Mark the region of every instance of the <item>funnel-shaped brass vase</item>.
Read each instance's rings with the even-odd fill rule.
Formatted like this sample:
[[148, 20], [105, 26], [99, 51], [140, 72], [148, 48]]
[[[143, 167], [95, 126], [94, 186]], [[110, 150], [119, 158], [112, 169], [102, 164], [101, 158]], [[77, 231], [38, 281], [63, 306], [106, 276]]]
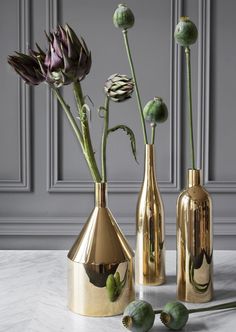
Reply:
[[81, 315], [92, 316], [111, 316], [123, 313], [125, 308], [135, 297], [134, 287], [133, 264], [133, 252], [111, 213], [111, 212], [106, 206], [107, 187], [105, 183], [97, 183], [95, 189], [95, 207], [77, 239], [68, 254], [68, 305], [70, 310]]
[[188, 187], [179, 196], [177, 202], [177, 296], [179, 300], [195, 303], [209, 302], [213, 296], [213, 264], [212, 260], [213, 248], [212, 219], [212, 206], [211, 199], [208, 192], [200, 185], [200, 170], [188, 169]]
[[165, 255], [164, 232], [164, 212], [163, 205], [159, 190], [157, 185], [155, 167], [155, 146], [147, 144], [145, 147], [145, 164], [143, 184], [139, 195], [136, 213], [136, 242], [135, 265], [135, 278], [137, 284], [144, 285], [159, 285], [165, 283]]

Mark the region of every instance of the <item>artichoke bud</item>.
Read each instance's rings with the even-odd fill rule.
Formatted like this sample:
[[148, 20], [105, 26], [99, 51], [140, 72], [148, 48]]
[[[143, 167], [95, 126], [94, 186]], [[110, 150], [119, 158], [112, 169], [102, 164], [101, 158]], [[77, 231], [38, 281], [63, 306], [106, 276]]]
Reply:
[[186, 16], [182, 16], [184, 17], [180, 17], [180, 21], [179, 22], [176, 26], [175, 30], [174, 35], [176, 42], [182, 46], [187, 47], [188, 47], [196, 42], [198, 35], [198, 31], [196, 25]]
[[182, 303], [178, 302], [171, 302], [166, 304], [160, 316], [160, 318], [163, 324], [167, 327], [172, 330], [181, 330], [186, 324], [188, 320], [189, 316], [189, 312], [187, 308]]
[[160, 97], [155, 97], [154, 99], [149, 101], [145, 106], [143, 110], [143, 112], [145, 120], [151, 124], [151, 126], [155, 126], [157, 122], [158, 123], [164, 122], [167, 120], [168, 116], [168, 110], [166, 105]]
[[117, 8], [114, 13], [113, 18], [113, 22], [115, 26], [115, 27], [120, 28], [124, 30], [126, 30], [130, 28], [134, 25], [135, 19], [134, 15], [130, 8], [129, 8], [124, 4], [119, 4]]
[[109, 77], [105, 83], [104, 90], [107, 96], [112, 100], [116, 102], [120, 102], [130, 98], [134, 89], [134, 84], [132, 79], [127, 77], [126, 75], [114, 74]]
[[155, 314], [152, 307], [148, 302], [141, 300], [138, 300], [131, 302], [126, 308], [123, 315], [122, 322], [125, 328], [126, 328], [131, 331], [136, 332], [145, 332], [149, 331], [152, 327], [154, 323], [155, 318]]
[[10, 65], [20, 76], [25, 82], [26, 83], [30, 85], [37, 85], [44, 81], [45, 81], [45, 79], [40, 66], [37, 60], [32, 53], [29, 55], [21, 53], [16, 52], [16, 55], [10, 56], [8, 58], [8, 62]]
[[77, 82], [82, 81], [89, 72], [91, 67], [91, 52], [89, 51], [85, 42], [81, 37], [81, 41], [75, 33], [71, 27], [67, 24], [64, 28], [62, 26], [58, 26], [56, 31], [48, 36], [46, 34], [49, 44], [49, 48], [46, 54], [43, 64], [46, 73], [45, 75], [46, 81], [50, 84], [52, 84], [58, 88], [63, 85], [67, 85], [77, 81]]

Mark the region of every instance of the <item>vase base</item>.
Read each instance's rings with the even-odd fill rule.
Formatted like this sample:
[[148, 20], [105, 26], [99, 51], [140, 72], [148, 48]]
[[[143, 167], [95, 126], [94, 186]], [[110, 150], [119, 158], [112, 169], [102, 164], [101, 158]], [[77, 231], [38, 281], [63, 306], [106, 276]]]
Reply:
[[[68, 258], [68, 309], [75, 313], [83, 316], [100, 317], [107, 317], [122, 314], [126, 306], [135, 299], [135, 293], [133, 285], [132, 262], [124, 262], [117, 264], [98, 264], [100, 265], [92, 264], [83, 264], [72, 261]], [[106, 285], [106, 281], [109, 275], [115, 273], [119, 273], [120, 277], [123, 282], [123, 288], [120, 294], [115, 298], [111, 298]]]

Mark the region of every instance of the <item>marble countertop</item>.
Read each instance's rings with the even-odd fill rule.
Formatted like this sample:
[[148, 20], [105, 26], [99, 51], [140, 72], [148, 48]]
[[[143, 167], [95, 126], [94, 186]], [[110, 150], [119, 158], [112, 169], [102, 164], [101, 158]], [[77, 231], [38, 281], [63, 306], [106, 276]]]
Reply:
[[[95, 332], [120, 332], [125, 331], [121, 324], [121, 317], [99, 318], [82, 317], [72, 313], [66, 308], [66, 282], [67, 264], [66, 251], [0, 251], [0, 331], [17, 332]], [[236, 251], [214, 251], [215, 300], [210, 304], [217, 304], [226, 301], [236, 301]], [[185, 330], [190, 332], [199, 331], [232, 332], [236, 330], [236, 310], [221, 312], [192, 314]], [[167, 282], [164, 286], [137, 288], [137, 297], [147, 300], [156, 308], [160, 308], [167, 302], [174, 299], [176, 290], [175, 279], [175, 251], [168, 251], [166, 257]], [[152, 332], [168, 331], [160, 322], [157, 316]], [[188, 303], [189, 308], [195, 306]]]

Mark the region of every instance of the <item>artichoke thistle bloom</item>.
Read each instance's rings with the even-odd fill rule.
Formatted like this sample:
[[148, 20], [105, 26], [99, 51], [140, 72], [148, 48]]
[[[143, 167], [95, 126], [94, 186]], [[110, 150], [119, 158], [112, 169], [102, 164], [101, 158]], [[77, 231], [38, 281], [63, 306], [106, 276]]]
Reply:
[[41, 70], [40, 66], [38, 62], [34, 57], [34, 56], [16, 52], [17, 55], [9, 56], [8, 58], [8, 62], [14, 69], [28, 85], [37, 85], [44, 81], [45, 79], [41, 71]]
[[116, 102], [120, 102], [130, 98], [134, 89], [134, 84], [131, 78], [128, 78], [126, 75], [114, 74], [109, 77], [105, 83], [104, 89], [107, 96], [112, 100]]
[[77, 37], [75, 33], [69, 25], [65, 25], [64, 29], [60, 24], [57, 28], [56, 32], [52, 33], [47, 37], [49, 42], [49, 48], [46, 54], [39, 48], [39, 52], [33, 52], [34, 55], [38, 60], [40, 64], [42, 72], [47, 82], [48, 83], [53, 85], [57, 88], [63, 85], [67, 85], [76, 82], [82, 81], [89, 72], [91, 67], [91, 53], [88, 49], [84, 40]]

